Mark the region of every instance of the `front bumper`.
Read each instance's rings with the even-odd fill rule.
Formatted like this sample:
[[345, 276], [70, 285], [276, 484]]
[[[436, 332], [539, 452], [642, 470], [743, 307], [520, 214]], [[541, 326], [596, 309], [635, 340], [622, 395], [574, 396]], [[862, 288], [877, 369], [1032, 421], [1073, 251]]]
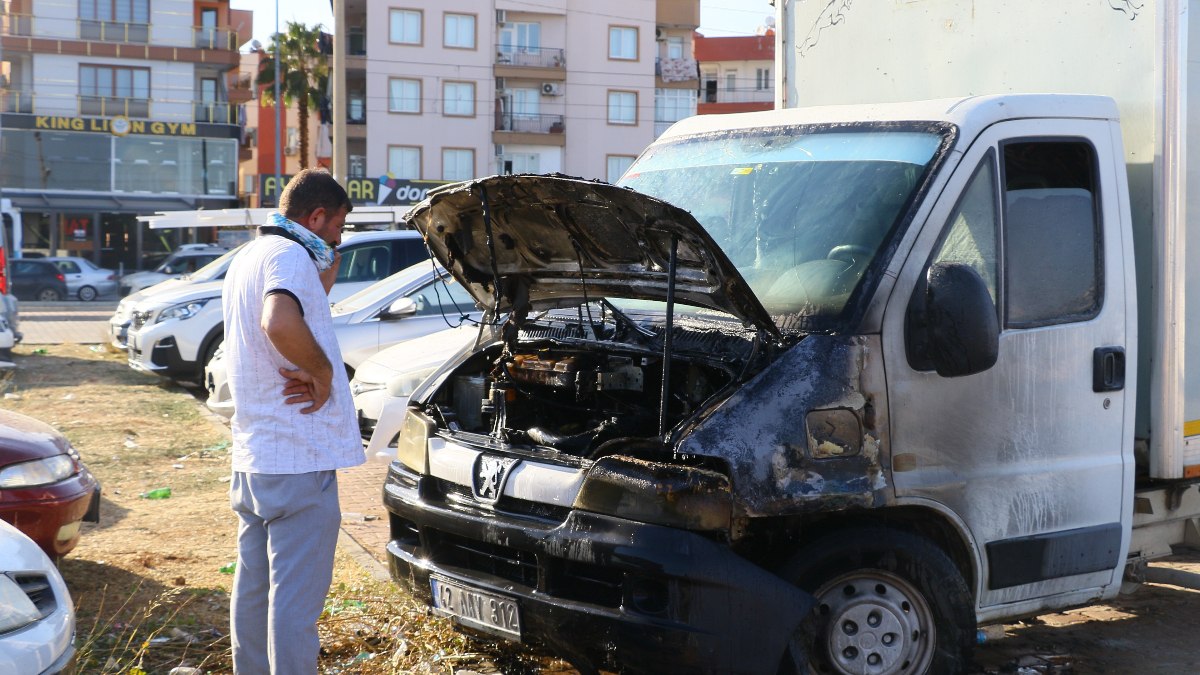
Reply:
[[394, 461], [385, 484], [384, 501], [390, 513], [389, 563], [393, 579], [421, 601], [432, 605], [431, 574], [489, 594], [515, 600], [520, 610], [521, 641], [546, 647], [585, 669], [612, 667], [624, 672], [662, 673], [669, 672], [753, 673], [776, 672], [791, 635], [812, 606], [813, 597], [733, 552], [727, 545], [692, 532], [568, 509], [561, 519], [507, 515], [444, 497], [442, 480], [416, 474]]
[[146, 325], [138, 330], [131, 330], [127, 337], [127, 345], [128, 363], [131, 368], [169, 378], [195, 377], [199, 365], [195, 359], [189, 360], [182, 355], [175, 335], [169, 330], [160, 329], [163, 324]]
[[0, 490], [0, 517], [20, 530], [36, 543], [51, 558], [63, 556], [73, 550], [79, 541], [81, 522], [99, 522], [100, 485], [89, 472], [85, 471], [60, 482], [45, 486]]
[[131, 322], [128, 318], [115, 318], [110, 320], [109, 324], [110, 344], [115, 348], [119, 350], [126, 350], [128, 346], [127, 340]]

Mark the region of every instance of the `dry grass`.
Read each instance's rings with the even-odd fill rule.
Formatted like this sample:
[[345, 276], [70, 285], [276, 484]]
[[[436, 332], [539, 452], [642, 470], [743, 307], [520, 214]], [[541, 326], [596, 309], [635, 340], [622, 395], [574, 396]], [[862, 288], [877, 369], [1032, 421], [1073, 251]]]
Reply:
[[[85, 524], [81, 542], [59, 565], [77, 606], [77, 641], [81, 673], [166, 675], [174, 666], [193, 666], [207, 673], [231, 673], [228, 631], [229, 593], [232, 577], [219, 569], [235, 558], [236, 520], [228, 505], [228, 430], [209, 416], [191, 393], [156, 377], [131, 370], [122, 356], [97, 347], [64, 345], [14, 350], [18, 369], [0, 406], [46, 421], [67, 435], [104, 488], [100, 525]], [[455, 631], [447, 621], [431, 615], [390, 582], [377, 580], [349, 555], [339, 549], [333, 585], [319, 627], [322, 642], [321, 673], [333, 674], [451, 673], [465, 669], [481, 673], [574, 673], [564, 662], [532, 655], [513, 645], [478, 642]], [[138, 495], [164, 485], [173, 488], [170, 500], [145, 500]]]

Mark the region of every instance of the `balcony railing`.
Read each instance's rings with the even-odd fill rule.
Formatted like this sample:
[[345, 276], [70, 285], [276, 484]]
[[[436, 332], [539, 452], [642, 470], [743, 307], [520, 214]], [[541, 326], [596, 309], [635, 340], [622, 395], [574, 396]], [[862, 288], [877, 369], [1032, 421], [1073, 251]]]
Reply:
[[120, 115], [132, 118], [149, 118], [150, 103], [149, 99], [120, 97], [82, 96], [78, 96], [80, 115], [100, 116], [104, 117]]
[[34, 17], [29, 15], [6, 13], [0, 16], [0, 34], [14, 36], [32, 36], [34, 33]]
[[523, 47], [508, 45], [499, 45], [495, 64], [500, 65], [509, 65], [525, 67], [538, 67], [561, 68], [565, 67], [564, 49], [554, 48], [541, 48]]
[[193, 43], [196, 48], [207, 49], [234, 50], [238, 48], [239, 37], [236, 32], [224, 29], [205, 27], [193, 27]]
[[16, 113], [33, 114], [33, 96], [32, 92], [16, 90], [5, 90], [0, 93], [0, 112], [9, 113]]
[[236, 107], [228, 102], [195, 102], [194, 107], [194, 120], [201, 123], [238, 124]]
[[774, 102], [774, 87], [759, 89], [752, 85], [752, 86], [730, 89], [722, 87], [715, 90], [711, 89], [704, 90], [700, 97], [700, 103], [743, 103]]
[[655, 60], [655, 74], [665, 82], [680, 82], [698, 79], [697, 61], [690, 59], [665, 59], [660, 57]]
[[77, 22], [79, 39], [108, 42], [147, 44], [150, 38], [150, 24], [105, 21], [81, 19]]
[[561, 133], [565, 131], [564, 119], [562, 115], [524, 114], [516, 113], [497, 113], [496, 118], [496, 131], [508, 131], [526, 133]]

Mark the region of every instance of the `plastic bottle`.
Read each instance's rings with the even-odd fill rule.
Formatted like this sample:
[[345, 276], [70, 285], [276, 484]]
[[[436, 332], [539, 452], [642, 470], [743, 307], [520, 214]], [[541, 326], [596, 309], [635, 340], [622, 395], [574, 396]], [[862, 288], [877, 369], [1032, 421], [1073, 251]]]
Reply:
[[140, 496], [145, 499], [166, 499], [171, 497], [172, 492], [170, 487], [161, 487], [141, 494]]
[[1004, 626], [1000, 624], [984, 626], [977, 631], [977, 644], [983, 644], [988, 641], [1004, 638], [1006, 635]]

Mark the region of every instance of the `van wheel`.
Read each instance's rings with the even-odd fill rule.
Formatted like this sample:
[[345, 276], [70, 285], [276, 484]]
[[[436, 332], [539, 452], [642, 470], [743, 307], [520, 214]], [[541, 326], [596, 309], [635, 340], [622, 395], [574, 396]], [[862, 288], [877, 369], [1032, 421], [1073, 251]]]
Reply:
[[40, 289], [36, 295], [36, 301], [47, 302], [53, 302], [61, 300], [62, 296], [56, 289], [47, 287], [47, 288]]
[[787, 667], [797, 661], [796, 652], [806, 651], [810, 672], [843, 674], [964, 673], [970, 664], [976, 628], [972, 596], [960, 572], [947, 555], [925, 538], [884, 528], [861, 528], [842, 531], [807, 544], [781, 571], [783, 577], [814, 595], [816, 602], [812, 615], [797, 629], [780, 670], [802, 672], [802, 668]]
[[95, 300], [97, 293], [96, 289], [90, 286], [83, 286], [78, 291], [78, 296], [81, 301], [88, 302]]

